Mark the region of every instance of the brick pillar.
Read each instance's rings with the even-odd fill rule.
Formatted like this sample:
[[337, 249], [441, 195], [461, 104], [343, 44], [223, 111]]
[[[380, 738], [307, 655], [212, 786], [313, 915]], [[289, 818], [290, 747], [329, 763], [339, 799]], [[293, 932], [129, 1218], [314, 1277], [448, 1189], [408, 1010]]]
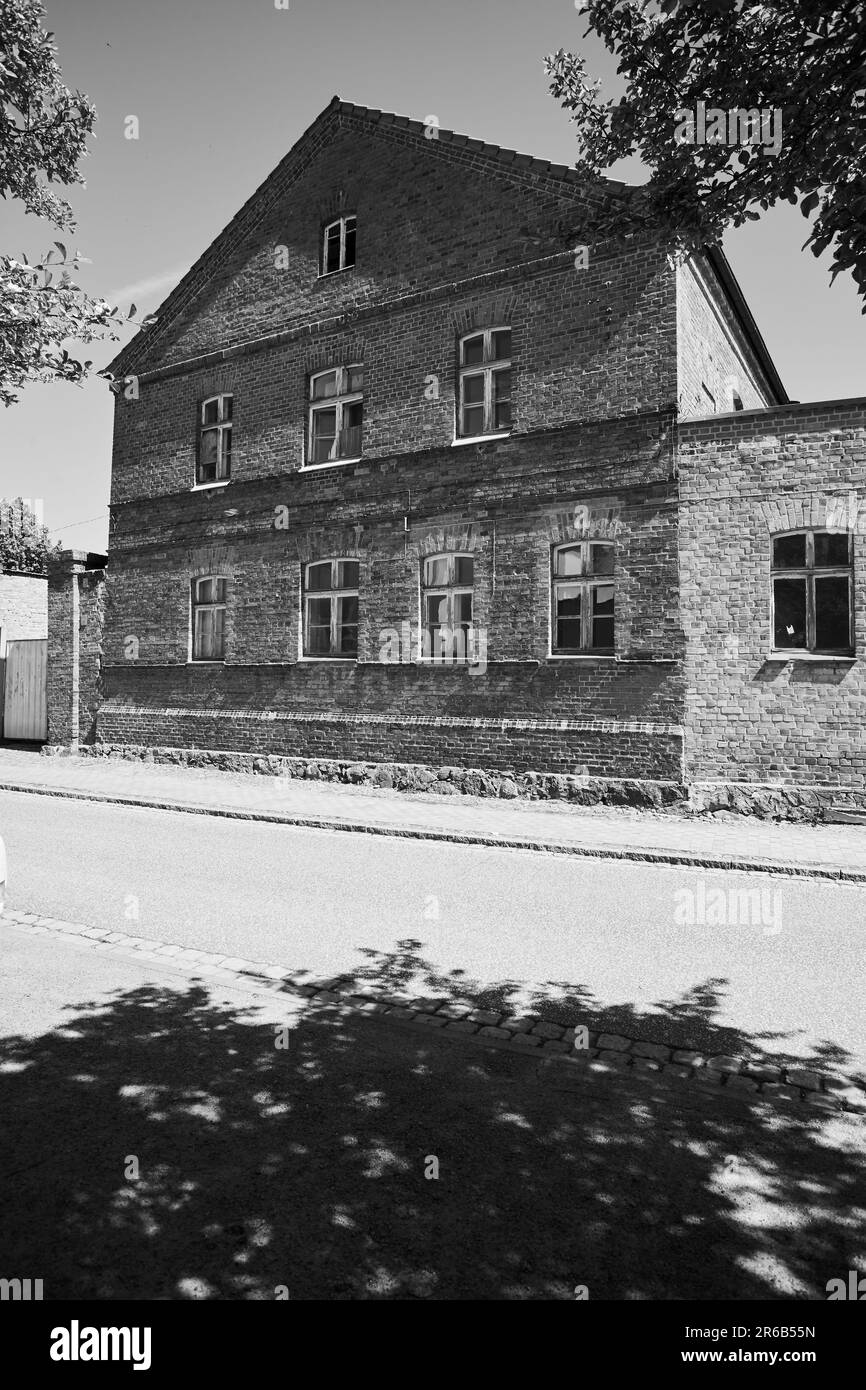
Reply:
[[104, 569], [97, 567], [100, 558], [83, 551], [65, 550], [48, 566], [48, 668], [47, 673], [48, 745], [76, 750], [82, 738], [91, 739], [98, 704], [99, 656], [101, 636]]

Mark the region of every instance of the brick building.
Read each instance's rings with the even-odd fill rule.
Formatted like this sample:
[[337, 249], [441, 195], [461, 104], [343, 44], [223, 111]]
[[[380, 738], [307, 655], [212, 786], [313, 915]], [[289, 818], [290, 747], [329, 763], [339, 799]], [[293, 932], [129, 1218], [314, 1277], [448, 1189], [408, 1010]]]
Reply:
[[762, 807], [785, 815], [788, 808], [866, 806], [866, 581], [866, 400], [790, 404], [716, 419], [681, 422], [678, 429], [681, 601], [686, 640], [685, 682], [686, 776], [699, 804]]
[[[587, 778], [667, 786], [812, 778], [828, 720], [838, 757], [863, 724], [845, 686], [852, 662], [828, 705], [792, 677], [747, 691], [748, 672], [769, 632], [758, 569], [768, 563], [770, 532], [825, 523], [828, 477], [845, 494], [863, 478], [862, 408], [792, 407], [725, 259], [715, 252], [678, 265], [655, 240], [564, 249], [557, 227], [589, 219], [606, 190], [587, 186], [569, 169], [334, 99], [173, 292], [157, 317], [119, 356], [102, 675], [102, 699], [93, 735], [97, 743], [475, 769], [493, 775], [544, 774], [535, 784], [557, 794]], [[790, 760], [783, 732], [808, 712], [813, 739]], [[720, 686], [714, 668], [729, 633], [743, 641]], [[860, 430], [860, 455], [837, 449], [835, 429]], [[742, 699], [750, 738], [740, 740], [730, 708]], [[809, 434], [810, 464], [800, 480], [797, 438]], [[747, 580], [761, 589], [756, 627]], [[851, 785], [866, 786], [862, 752]], [[863, 651], [861, 596], [855, 650]], [[816, 579], [796, 572], [814, 598]]]

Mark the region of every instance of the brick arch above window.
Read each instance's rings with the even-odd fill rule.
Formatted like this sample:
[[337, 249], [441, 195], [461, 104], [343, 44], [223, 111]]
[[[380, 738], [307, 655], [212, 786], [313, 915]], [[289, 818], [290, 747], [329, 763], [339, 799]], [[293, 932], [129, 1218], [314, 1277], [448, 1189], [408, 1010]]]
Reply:
[[317, 205], [317, 213], [320, 224], [323, 225], [327, 222], [354, 211], [357, 199], [357, 190], [353, 187], [344, 187], [332, 191], [327, 198], [321, 199]]
[[416, 533], [408, 546], [407, 553], [416, 560], [442, 553], [461, 552], [475, 554], [485, 550], [489, 537], [481, 531], [477, 523], [462, 524], [457, 523], [426, 529], [420, 534]]
[[769, 500], [760, 503], [758, 509], [765, 522], [770, 535], [801, 529], [856, 529], [860, 505], [859, 495], [850, 490], [831, 494], [814, 493], [803, 496]]
[[355, 363], [364, 363], [366, 340], [352, 336], [339, 339], [330, 339], [327, 344], [309, 349], [304, 357], [304, 369], [308, 376], [320, 371]]
[[188, 573], [192, 579], [216, 575], [221, 575], [232, 579], [237, 561], [236, 549], [231, 546], [214, 546], [205, 548], [198, 548], [187, 552]]
[[334, 556], [356, 559], [365, 563], [369, 560], [372, 539], [368, 528], [359, 526], [354, 528], [329, 528], [325, 530], [312, 530], [297, 538], [296, 555], [301, 564], [313, 562], [323, 557]]
[[235, 389], [235, 382], [233, 373], [227, 368], [212, 370], [199, 378], [197, 385], [197, 397], [200, 402], [212, 397], [225, 394], [233, 394]]
[[622, 503], [607, 499], [594, 499], [586, 502], [573, 502], [566, 504], [547, 516], [547, 529], [553, 543], [587, 540], [612, 541], [618, 538], [622, 529]]
[[517, 298], [513, 292], [501, 292], [494, 295], [486, 296], [450, 314], [449, 321], [458, 336], [496, 324], [510, 325], [518, 304]]

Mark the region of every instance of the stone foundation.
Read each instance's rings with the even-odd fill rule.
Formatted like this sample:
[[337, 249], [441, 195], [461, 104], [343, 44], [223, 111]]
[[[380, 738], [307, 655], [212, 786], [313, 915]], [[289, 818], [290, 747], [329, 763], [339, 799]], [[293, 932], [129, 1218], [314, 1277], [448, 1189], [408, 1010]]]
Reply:
[[[509, 799], [556, 800], [582, 805], [612, 805], [659, 808], [683, 802], [686, 790], [675, 782], [628, 779], [606, 779], [533, 772], [510, 775], [500, 770], [388, 762], [379, 763], [291, 757], [228, 751], [99, 743], [73, 750], [81, 756], [130, 760], [271, 776], [334, 782], [447, 796], [458, 794]], [[70, 751], [66, 747], [46, 745], [42, 754], [60, 756]]]
[[63, 756], [73, 752], [81, 756], [214, 769], [227, 772], [329, 782], [443, 796], [463, 795], [509, 799], [550, 800], [585, 806], [616, 806], [650, 810], [666, 809], [688, 815], [738, 814], [762, 819], [812, 823], [866, 823], [866, 792], [830, 786], [804, 787], [756, 784], [698, 783], [687, 786], [676, 782], [642, 779], [586, 777], [536, 772], [510, 774], [501, 770], [391, 762], [367, 762], [252, 754], [247, 752], [101, 743], [71, 749], [63, 745], [44, 745], [42, 755]]

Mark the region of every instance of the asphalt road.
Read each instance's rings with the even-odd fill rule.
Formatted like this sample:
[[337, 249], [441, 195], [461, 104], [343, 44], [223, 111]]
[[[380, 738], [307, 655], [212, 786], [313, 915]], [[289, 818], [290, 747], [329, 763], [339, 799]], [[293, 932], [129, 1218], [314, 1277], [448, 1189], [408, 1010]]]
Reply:
[[[405, 1300], [535, 1300], [614, 1299], [824, 1300], [828, 1281], [863, 1265], [865, 1125], [849, 1118], [754, 1107], [751, 1101], [675, 1081], [656, 1085], [644, 1076], [599, 1077], [391, 1022], [307, 1006], [298, 996], [257, 998], [234, 987], [209, 987], [163, 966], [59, 936], [0, 924], [4, 1035], [0, 1043], [0, 1187], [3, 1275], [44, 1279], [44, 1299]], [[277, 1049], [275, 1028], [286, 1025], [289, 1046]], [[186, 846], [175, 828], [180, 863]]]
[[[10, 856], [8, 906], [292, 968], [318, 977], [353, 972], [393, 984], [412, 981], [422, 993], [469, 997], [492, 1007], [504, 1000], [534, 1007], [546, 1016], [581, 1020], [635, 1036], [722, 1052], [753, 1052], [808, 1060], [866, 1076], [866, 1022], [862, 1005], [866, 887], [826, 882], [615, 862], [316, 830], [0, 792], [0, 827]], [[744, 887], [764, 893], [765, 920], [726, 926], [678, 923], [679, 890], [708, 895], [714, 887]]]

